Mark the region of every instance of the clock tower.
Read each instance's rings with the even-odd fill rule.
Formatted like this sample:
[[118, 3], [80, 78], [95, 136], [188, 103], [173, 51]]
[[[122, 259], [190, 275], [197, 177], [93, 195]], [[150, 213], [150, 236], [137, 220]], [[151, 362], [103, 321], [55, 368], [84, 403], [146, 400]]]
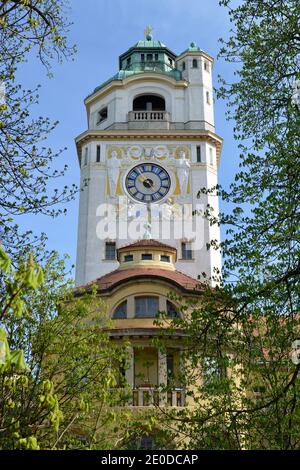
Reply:
[[[211, 242], [220, 240], [219, 228], [215, 225], [211, 226], [204, 215], [208, 205], [218, 215], [218, 201], [216, 196], [201, 190], [214, 187], [217, 183], [217, 176], [222, 140], [215, 132], [214, 121], [212, 76], [213, 58], [192, 42], [185, 51], [177, 55], [161, 42], [153, 39], [150, 29], [146, 27], [144, 39], [139, 41], [119, 57], [119, 72], [98, 86], [85, 100], [89, 128], [76, 138], [76, 143], [81, 174], [81, 186], [78, 229], [78, 240], [76, 270], [76, 284], [80, 286], [106, 275], [119, 268], [118, 249], [148, 238], [163, 243], [177, 250], [175, 269], [196, 280], [200, 273], [205, 272], [208, 278], [213, 279], [221, 264], [219, 251], [207, 247]], [[133, 263], [133, 256], [129, 252], [121, 262]], [[169, 255], [162, 254], [167, 260]]]

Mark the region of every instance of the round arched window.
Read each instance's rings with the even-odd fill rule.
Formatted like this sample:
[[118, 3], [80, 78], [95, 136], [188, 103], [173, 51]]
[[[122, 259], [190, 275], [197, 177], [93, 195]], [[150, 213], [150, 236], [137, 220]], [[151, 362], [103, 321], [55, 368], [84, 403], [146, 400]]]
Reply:
[[113, 319], [120, 319], [127, 318], [127, 300], [125, 300], [115, 308], [115, 309], [112, 316]]

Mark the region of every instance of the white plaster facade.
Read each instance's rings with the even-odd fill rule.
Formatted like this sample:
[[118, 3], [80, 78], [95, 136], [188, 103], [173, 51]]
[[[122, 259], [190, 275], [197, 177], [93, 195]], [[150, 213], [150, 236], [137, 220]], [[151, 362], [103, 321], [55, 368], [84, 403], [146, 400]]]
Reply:
[[[205, 210], [206, 203], [214, 208], [214, 212], [218, 215], [218, 201], [217, 197], [204, 194], [198, 195], [200, 188], [211, 188], [217, 184], [218, 163], [223, 140], [214, 133], [214, 123], [212, 81], [212, 58], [202, 51], [188, 51], [177, 57], [176, 67], [183, 72], [180, 80], [155, 72], [139, 73], [120, 80], [112, 80], [88, 97], [85, 101], [89, 126], [76, 140], [79, 162], [81, 169], [81, 186], [83, 190], [80, 195], [76, 271], [76, 285], [83, 285], [117, 268], [118, 261], [105, 259], [105, 243], [115, 240], [117, 248], [143, 238], [143, 226], [140, 235], [133, 239], [128, 234], [116, 233], [110, 228], [107, 233], [99, 232], [99, 222], [103, 227], [102, 205], [108, 203], [119, 208], [120, 200], [131, 203], [124, 186], [124, 179], [128, 170], [136, 164], [143, 162], [155, 162], [164, 167], [169, 173], [172, 181], [171, 188], [166, 199], [169, 208], [191, 204], [194, 211], [199, 202]], [[220, 269], [221, 265], [220, 252], [211, 249], [207, 250], [207, 244], [213, 239], [220, 240], [219, 228], [215, 225], [211, 227], [206, 219], [199, 215], [201, 230], [202, 245], [193, 250], [193, 259], [182, 259], [182, 242], [193, 242], [193, 236], [187, 236], [183, 233], [178, 237], [174, 232], [175, 221], [171, 221], [170, 233], [152, 233], [152, 237], [176, 247], [178, 251], [177, 269], [195, 278], [204, 271], [208, 277], [213, 275], [215, 268]], [[142, 120], [131, 118], [133, 109], [133, 99], [141, 95], [157, 95], [165, 99], [165, 108], [163, 118], [155, 119], [149, 114], [144, 114]], [[189, 180], [187, 194], [181, 194], [176, 173], [176, 163], [180, 151], [184, 150], [189, 163]], [[107, 163], [112, 151], [116, 152], [120, 161], [120, 176], [116, 195], [111, 195]], [[98, 124], [98, 112], [107, 107], [107, 118]], [[193, 60], [197, 60], [197, 67], [193, 67]], [[155, 232], [154, 223], [152, 215], [152, 230]]]

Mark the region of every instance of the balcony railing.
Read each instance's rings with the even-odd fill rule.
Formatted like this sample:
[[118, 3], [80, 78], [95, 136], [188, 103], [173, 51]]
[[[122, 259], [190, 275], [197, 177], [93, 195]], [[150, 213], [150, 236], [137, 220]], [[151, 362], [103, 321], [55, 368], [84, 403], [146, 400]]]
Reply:
[[128, 119], [130, 122], [143, 121], [164, 121], [166, 122], [170, 120], [170, 115], [168, 112], [164, 111], [130, 111], [128, 114]]
[[165, 405], [175, 407], [181, 407], [185, 405], [185, 401], [184, 392], [182, 388], [177, 388], [171, 391], [167, 392], [162, 392], [156, 389], [148, 387], [140, 387], [133, 390], [132, 403], [133, 406], [145, 407], [152, 406]]

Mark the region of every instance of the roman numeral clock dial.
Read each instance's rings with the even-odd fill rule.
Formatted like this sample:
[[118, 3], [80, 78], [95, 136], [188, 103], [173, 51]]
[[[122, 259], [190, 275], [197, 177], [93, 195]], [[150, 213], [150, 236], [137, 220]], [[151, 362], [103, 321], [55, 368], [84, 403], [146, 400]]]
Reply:
[[171, 184], [171, 179], [167, 171], [162, 167], [158, 165], [145, 163], [146, 164], [140, 164], [131, 169], [128, 173], [125, 179], [125, 186], [127, 191], [131, 198], [135, 199], [137, 201], [146, 203], [157, 202], [164, 198], [170, 190]]

